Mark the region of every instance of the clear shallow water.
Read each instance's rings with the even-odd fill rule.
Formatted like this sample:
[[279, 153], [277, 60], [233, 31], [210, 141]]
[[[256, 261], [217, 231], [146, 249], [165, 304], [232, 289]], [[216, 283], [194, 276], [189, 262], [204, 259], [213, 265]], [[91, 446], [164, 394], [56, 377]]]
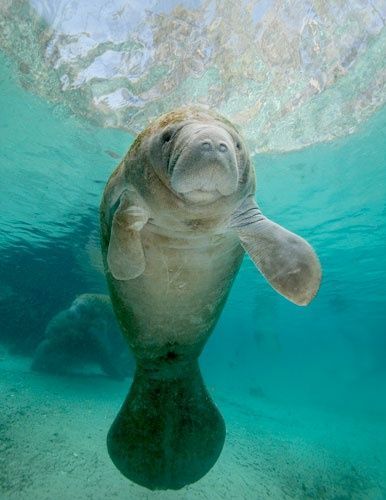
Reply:
[[[200, 360], [206, 380], [225, 416], [229, 435], [223, 457], [206, 478], [174, 498], [265, 498], [385, 498], [386, 456], [386, 335], [385, 280], [386, 192], [385, 145], [386, 115], [384, 108], [363, 125], [356, 135], [289, 154], [255, 157], [258, 184], [257, 200], [267, 215], [310, 240], [319, 254], [324, 271], [322, 287], [315, 301], [306, 309], [295, 307], [273, 293], [246, 258], [220, 321]], [[111, 488], [119, 498], [132, 498], [147, 497], [148, 493], [121, 478], [108, 461], [104, 443], [104, 435], [129, 385], [86, 378], [53, 378], [29, 374], [29, 361], [49, 319], [82, 292], [103, 291], [103, 279], [90, 264], [96, 260], [89, 239], [98, 226], [98, 205], [105, 181], [133, 139], [124, 132], [97, 128], [73, 118], [61, 107], [52, 105], [16, 86], [9, 61], [2, 59], [0, 100], [1, 120], [0, 246], [1, 250], [0, 307], [2, 318], [1, 341], [6, 346], [0, 367], [3, 373], [2, 388], [6, 409], [2, 428], [10, 446], [3, 447], [2, 458], [7, 472], [0, 479], [5, 498], [69, 498], [75, 491], [64, 492], [72, 478], [79, 498], [105, 498]], [[23, 437], [24, 425], [30, 425], [31, 433]], [[88, 470], [95, 468], [91, 481]], [[47, 474], [48, 456], [52, 465]], [[81, 467], [75, 459], [82, 457]]]

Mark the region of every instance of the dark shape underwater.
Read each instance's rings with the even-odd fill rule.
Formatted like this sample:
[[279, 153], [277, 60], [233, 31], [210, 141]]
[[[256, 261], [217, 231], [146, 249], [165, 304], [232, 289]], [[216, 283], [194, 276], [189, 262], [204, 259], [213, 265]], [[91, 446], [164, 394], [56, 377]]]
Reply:
[[123, 343], [119, 334], [108, 295], [102, 294], [89, 293], [79, 295], [73, 302], [70, 307], [56, 314], [49, 322], [46, 328], [44, 338], [37, 348], [34, 357], [31, 367], [33, 370], [55, 374], [69, 374], [73, 370], [90, 363], [97, 364], [106, 375], [112, 378], [121, 379], [132, 374], [133, 366], [132, 357]]

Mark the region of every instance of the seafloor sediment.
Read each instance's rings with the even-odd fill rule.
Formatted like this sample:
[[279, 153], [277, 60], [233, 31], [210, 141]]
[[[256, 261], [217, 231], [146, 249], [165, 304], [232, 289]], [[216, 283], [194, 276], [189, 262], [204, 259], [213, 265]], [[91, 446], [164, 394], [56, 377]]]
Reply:
[[128, 388], [129, 381], [117, 382], [102, 376], [84, 374], [67, 377], [48, 376], [29, 372], [29, 359], [15, 358], [2, 352], [0, 364], [0, 390], [2, 405], [0, 416], [0, 498], [20, 500], [40, 499], [136, 499], [154, 498], [167, 499], [315, 499], [379, 500], [386, 497], [386, 448], [386, 439], [383, 420], [375, 415], [360, 418], [286, 407], [254, 394], [247, 400], [221, 390], [214, 390], [214, 396], [227, 422], [227, 437], [224, 450], [216, 465], [202, 480], [177, 492], [151, 492], [127, 480], [117, 471], [108, 457], [105, 441], [108, 429]]

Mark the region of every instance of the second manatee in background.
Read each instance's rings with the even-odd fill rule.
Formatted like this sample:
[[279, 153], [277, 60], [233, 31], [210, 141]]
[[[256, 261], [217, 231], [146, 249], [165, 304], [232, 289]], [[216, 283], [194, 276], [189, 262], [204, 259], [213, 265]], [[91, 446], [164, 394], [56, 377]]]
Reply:
[[97, 364], [105, 374], [113, 378], [119, 379], [132, 375], [134, 364], [131, 354], [122, 339], [114, 316], [109, 296], [104, 294], [86, 293], [78, 296], [67, 309], [62, 310], [50, 320], [45, 330], [44, 337], [36, 350], [32, 364], [32, 370], [65, 375], [88, 364]]

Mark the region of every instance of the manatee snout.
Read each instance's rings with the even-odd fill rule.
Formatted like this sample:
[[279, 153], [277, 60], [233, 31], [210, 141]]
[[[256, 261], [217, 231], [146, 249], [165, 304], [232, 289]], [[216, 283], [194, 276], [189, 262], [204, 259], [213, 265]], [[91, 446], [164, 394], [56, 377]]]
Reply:
[[176, 157], [171, 178], [171, 186], [178, 193], [193, 201], [204, 199], [211, 200], [234, 193], [237, 189], [239, 177], [236, 152], [232, 137], [225, 129], [214, 125], [195, 125], [186, 126], [176, 146]]

